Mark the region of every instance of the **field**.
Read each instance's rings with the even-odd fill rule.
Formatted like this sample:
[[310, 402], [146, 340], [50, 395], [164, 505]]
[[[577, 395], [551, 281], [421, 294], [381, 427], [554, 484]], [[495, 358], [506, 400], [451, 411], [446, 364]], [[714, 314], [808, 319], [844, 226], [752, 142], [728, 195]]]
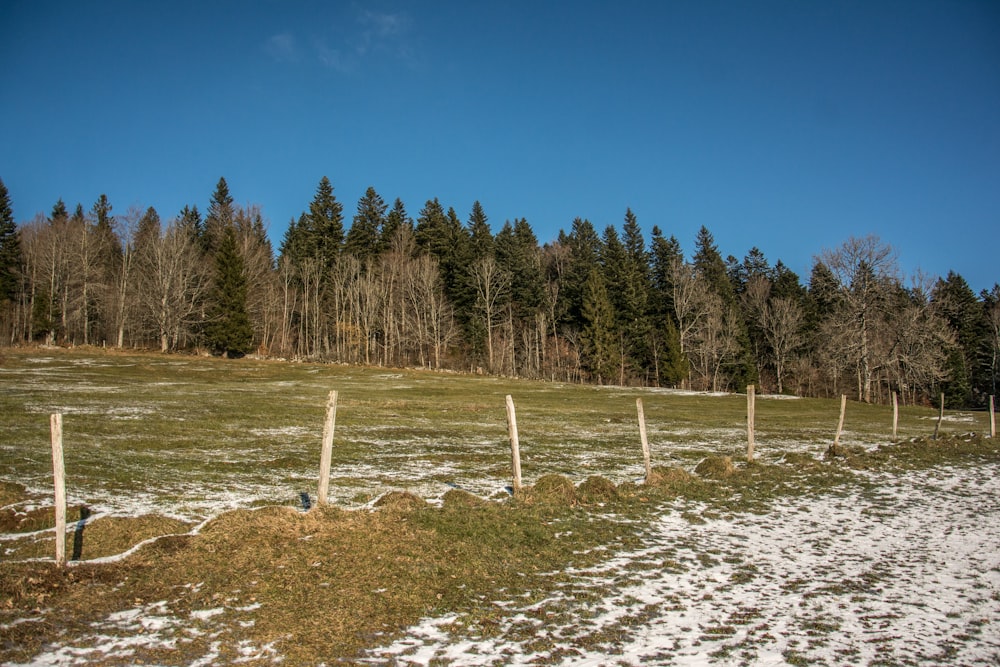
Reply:
[[[1000, 660], [1000, 554], [1000, 455], [982, 413], [947, 412], [939, 440], [931, 441], [938, 413], [926, 407], [902, 407], [897, 441], [891, 439], [891, 409], [849, 403], [841, 457], [824, 456], [836, 429], [840, 401], [758, 396], [756, 412], [756, 461], [744, 463], [746, 396], [698, 394], [656, 389], [604, 388], [423, 372], [262, 361], [37, 349], [4, 351], [0, 367], [0, 662], [7, 664], [764, 664], [992, 664]], [[72, 565], [55, 569], [48, 414], [63, 413]], [[315, 507], [326, 394], [339, 391], [330, 507]], [[509, 393], [517, 403], [525, 491], [512, 497], [504, 398]], [[635, 413], [635, 398], [642, 397], [657, 478], [646, 486]], [[727, 456], [737, 461], [731, 472], [693, 474], [700, 462]]]

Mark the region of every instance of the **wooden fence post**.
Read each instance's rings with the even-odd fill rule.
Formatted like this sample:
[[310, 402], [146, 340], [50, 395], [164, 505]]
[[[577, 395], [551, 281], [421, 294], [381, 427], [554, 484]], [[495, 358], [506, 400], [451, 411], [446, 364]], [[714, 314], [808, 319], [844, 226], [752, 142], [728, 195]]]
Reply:
[[55, 551], [55, 559], [56, 565], [61, 567], [65, 564], [66, 536], [66, 495], [62, 430], [62, 415], [57, 413], [50, 416], [50, 424], [54, 481], [54, 503], [56, 540]]
[[991, 394], [989, 401], [990, 436], [992, 438], [996, 438], [996, 429], [995, 406], [995, 397]]
[[325, 506], [328, 502], [330, 474], [338, 394], [336, 390], [331, 390], [329, 395], [323, 434], [318, 495], [318, 503]]
[[754, 457], [755, 437], [755, 385], [747, 385], [747, 461], [752, 462]]
[[645, 482], [648, 482], [651, 476], [651, 458], [647, 435], [644, 413], [643, 403], [641, 398], [637, 398], [636, 403], [640, 437], [643, 454], [645, 471]]
[[939, 416], [935, 428], [933, 437], [934, 441], [938, 439], [940, 429], [943, 419], [944, 413], [945, 395], [943, 391], [940, 396], [940, 401]]
[[832, 449], [835, 454], [837, 453], [839, 446], [839, 442], [842, 432], [845, 419], [847, 398], [846, 394], [842, 394], [841, 401], [840, 413], [836, 435]]
[[506, 395], [506, 408], [510, 443], [512, 459], [513, 483], [513, 488], [515, 492], [520, 490], [522, 485], [521, 476], [521, 465], [519, 449], [519, 440], [514, 402], [511, 395]]
[[898, 425], [899, 410], [898, 401], [898, 394], [894, 391], [892, 394], [893, 420], [892, 432], [892, 436], [894, 439], [897, 437]]

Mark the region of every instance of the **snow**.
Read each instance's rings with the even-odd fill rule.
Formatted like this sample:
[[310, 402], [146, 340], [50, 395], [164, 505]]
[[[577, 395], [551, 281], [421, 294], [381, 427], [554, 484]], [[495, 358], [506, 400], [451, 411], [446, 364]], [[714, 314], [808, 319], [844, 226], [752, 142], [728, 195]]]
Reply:
[[877, 488], [793, 501], [761, 515], [744, 514], [691, 524], [683, 517], [705, 508], [677, 501], [648, 530], [644, 549], [618, 554], [592, 569], [571, 571], [572, 579], [550, 598], [527, 606], [520, 600], [498, 600], [496, 606], [505, 610], [500, 629], [485, 637], [467, 629], [460, 614], [426, 619], [395, 642], [369, 653], [370, 663], [484, 665], [546, 663], [573, 665], [622, 665], [791, 664], [862, 665], [886, 661], [910, 664], [998, 664], [1000, 654], [1000, 466], [926, 471], [899, 477], [879, 476]]

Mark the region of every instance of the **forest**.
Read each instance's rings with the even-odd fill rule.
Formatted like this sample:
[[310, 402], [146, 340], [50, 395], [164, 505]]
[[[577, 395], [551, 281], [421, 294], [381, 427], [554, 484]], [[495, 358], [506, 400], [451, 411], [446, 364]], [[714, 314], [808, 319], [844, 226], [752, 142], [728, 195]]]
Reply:
[[851, 238], [816, 255], [807, 281], [754, 246], [742, 259], [722, 256], [710, 231], [702, 226], [694, 240], [694, 254], [686, 258], [677, 239], [655, 226], [646, 240], [633, 211], [626, 209], [620, 229], [611, 224], [599, 232], [589, 220], [577, 218], [551, 242], [540, 244], [527, 219], [507, 220], [495, 234], [479, 201], [464, 220], [436, 199], [427, 200], [414, 220], [398, 198], [390, 205], [369, 186], [348, 225], [329, 178], [323, 176], [307, 209], [290, 223], [277, 251], [271, 246], [260, 207], [236, 205], [224, 178], [219, 179], [204, 215], [193, 205], [164, 222], [154, 208], [133, 207], [117, 215], [103, 193], [88, 211], [79, 203], [71, 213], [60, 198], [50, 213], [16, 224], [11, 195], [0, 180], [0, 334], [6, 344], [83, 345], [320, 361], [393, 367], [416, 367], [570, 382], [676, 387], [712, 391], [740, 391], [752, 383], [762, 392], [815, 396], [848, 395], [863, 402], [886, 402], [894, 391], [906, 403], [935, 402], [943, 392], [950, 407], [978, 408], [995, 395], [1000, 366], [1000, 284], [977, 295], [957, 272], [941, 277], [902, 276], [892, 246], [877, 237]]

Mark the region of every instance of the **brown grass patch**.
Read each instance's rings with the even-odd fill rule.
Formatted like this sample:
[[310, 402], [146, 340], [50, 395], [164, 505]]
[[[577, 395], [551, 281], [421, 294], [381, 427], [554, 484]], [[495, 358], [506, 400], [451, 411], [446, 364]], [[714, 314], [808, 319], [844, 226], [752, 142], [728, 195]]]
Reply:
[[606, 478], [599, 476], [594, 476], [587, 479], [579, 485], [576, 491], [576, 495], [579, 501], [584, 504], [593, 504], [616, 501], [619, 497], [618, 490], [614, 483]]
[[451, 489], [445, 493], [442, 499], [445, 506], [448, 507], [468, 508], [484, 506], [488, 501], [464, 490], [458, 489]]
[[699, 463], [695, 470], [696, 474], [707, 479], [723, 480], [730, 477], [735, 473], [735, 468], [731, 457], [727, 456], [709, 456]]
[[539, 478], [533, 486], [522, 488], [517, 497], [525, 502], [552, 505], [562, 505], [566, 506], [573, 505], [576, 501], [576, 489], [572, 481], [565, 476], [554, 474], [547, 474]]
[[403, 491], [392, 491], [385, 494], [374, 503], [374, 507], [384, 509], [398, 511], [407, 511], [423, 509], [428, 507], [428, 503], [423, 499], [411, 493]]
[[28, 499], [25, 487], [20, 484], [4, 481], [0, 481], [0, 507], [6, 506], [15, 503], [22, 502]]

